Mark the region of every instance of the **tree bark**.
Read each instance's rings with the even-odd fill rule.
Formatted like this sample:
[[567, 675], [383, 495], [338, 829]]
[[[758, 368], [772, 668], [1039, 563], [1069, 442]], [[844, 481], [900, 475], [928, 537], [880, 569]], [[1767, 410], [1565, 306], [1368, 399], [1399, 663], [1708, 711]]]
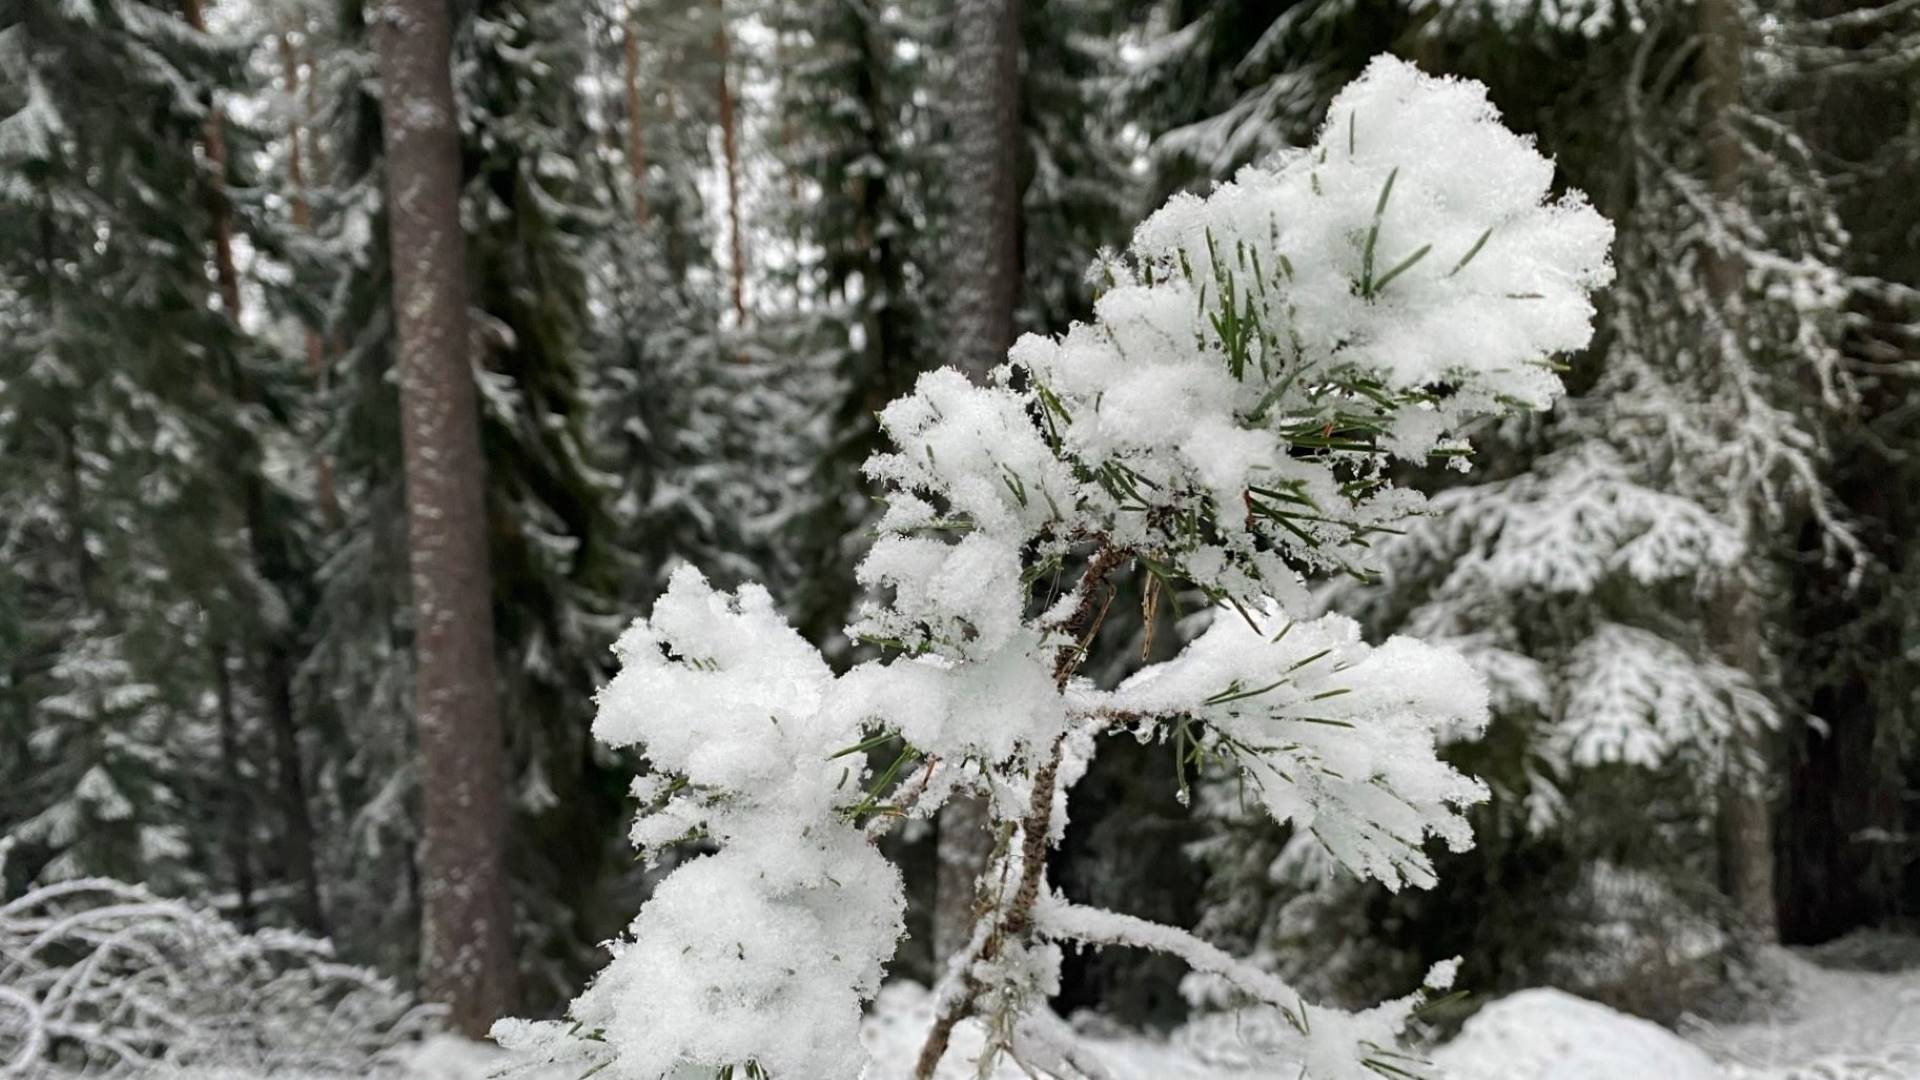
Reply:
[[313, 831], [298, 737], [298, 724], [292, 695], [294, 657], [284, 634], [276, 634], [264, 651], [262, 680], [268, 694], [267, 707], [273, 743], [287, 866], [297, 888], [294, 913], [301, 924], [317, 934], [326, 935], [329, 930], [319, 884]]
[[251, 932], [256, 924], [253, 875], [249, 838], [249, 814], [245, 800], [246, 784], [241, 765], [242, 755], [225, 644], [216, 639], [211, 646], [211, 663], [215, 687], [223, 782], [222, 801], [226, 813], [228, 858], [232, 866], [236, 899], [236, 923], [244, 932]]
[[[953, 303], [950, 318], [956, 365], [980, 383], [1003, 361], [1014, 337], [1014, 318], [1021, 280], [1018, 177], [1020, 52], [1018, 0], [964, 0], [954, 9], [955, 77], [952, 97], [954, 134], [954, 232], [960, 239], [953, 261]], [[994, 848], [984, 799], [960, 795], [943, 806], [938, 821], [933, 943], [934, 962], [939, 966], [968, 941], [974, 917], [975, 883]]]
[[644, 114], [640, 88], [639, 70], [640, 62], [638, 34], [639, 21], [638, 14], [630, 3], [626, 11], [623, 26], [623, 74], [626, 113], [625, 122], [625, 155], [630, 177], [634, 215], [637, 223], [643, 227], [649, 222], [650, 212], [646, 191], [647, 162], [644, 139]]
[[[1722, 790], [1720, 830], [1723, 880], [1740, 932], [1756, 943], [1778, 941], [1771, 810], [1767, 790], [1773, 765], [1764, 734], [1754, 736], [1762, 744], [1733, 747], [1735, 760]], [[1705, 151], [1709, 185], [1717, 205], [1732, 206], [1741, 197], [1742, 154], [1732, 125], [1741, 103], [1743, 32], [1732, 0], [1700, 0], [1697, 10], [1706, 97]], [[1736, 570], [1721, 587], [1718, 621], [1725, 659], [1754, 678], [1757, 685], [1766, 686], [1763, 606], [1751, 583]], [[1703, 252], [1706, 286], [1727, 325], [1715, 328], [1728, 342], [1740, 338], [1746, 276], [1744, 263], [1737, 255], [1710, 247]], [[1759, 765], [1759, 776], [1744, 773], [1737, 762], [1743, 757]], [[1734, 499], [1749, 497], [1745, 492], [1732, 492]]]
[[408, 509], [410, 577], [414, 604], [422, 810], [423, 985], [428, 999], [447, 1004], [452, 1029], [476, 1038], [515, 1005], [516, 992], [504, 850], [506, 832], [505, 769], [494, 665], [484, 467], [470, 348], [464, 239], [461, 231], [459, 134], [451, 77], [451, 27], [445, 0], [387, 0], [376, 28], [389, 199], [388, 211]]
[[[290, 201], [294, 226], [304, 235], [310, 237], [314, 231], [307, 185], [304, 155], [305, 126], [294, 107], [302, 100], [298, 58], [291, 32], [284, 32], [279, 36], [278, 48], [289, 109], [288, 152], [288, 178], [291, 189]], [[339, 506], [331, 462], [324, 449], [315, 448], [316, 498], [328, 523], [338, 520]], [[316, 390], [325, 390], [327, 372], [326, 353], [319, 330], [310, 324], [304, 327], [304, 346], [309, 375]]]
[[952, 97], [954, 233], [959, 239], [952, 261], [954, 301], [951, 316], [957, 365], [978, 381], [1002, 362], [1014, 338], [1014, 315], [1021, 284], [1019, 181], [1020, 0], [961, 0], [954, 9], [955, 75]]
[[718, 70], [716, 89], [721, 130], [728, 197], [727, 207], [729, 230], [731, 296], [737, 325], [744, 325], [747, 319], [744, 244], [741, 214], [741, 176], [735, 99], [729, 82], [730, 40], [724, 0], [715, 0], [715, 51]]
[[[209, 173], [216, 179], [206, 187], [205, 196], [212, 225], [212, 246], [216, 271], [216, 279], [225, 315], [237, 325], [240, 319], [240, 294], [237, 273], [232, 253], [232, 237], [231, 210], [226, 197], [227, 156], [224, 137], [224, 115], [216, 100], [210, 105], [202, 137]], [[182, 14], [188, 25], [197, 33], [205, 34], [207, 29], [200, 0], [184, 0]]]

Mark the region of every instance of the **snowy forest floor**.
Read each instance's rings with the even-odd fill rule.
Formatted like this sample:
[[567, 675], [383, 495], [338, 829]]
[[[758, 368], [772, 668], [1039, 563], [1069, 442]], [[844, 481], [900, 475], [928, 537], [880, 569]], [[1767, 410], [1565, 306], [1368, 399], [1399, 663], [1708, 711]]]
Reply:
[[[1774, 989], [1756, 1015], [1737, 1023], [1684, 1022], [1680, 1033], [1555, 990], [1530, 990], [1492, 1002], [1471, 1019], [1457, 1038], [1433, 1050], [1429, 1058], [1443, 1080], [1920, 1080], [1920, 940], [1868, 934], [1826, 950], [1775, 950], [1764, 959], [1763, 980]], [[1242, 1029], [1200, 1024], [1163, 1039], [1110, 1035], [1087, 1035], [1082, 1044], [1089, 1059], [1117, 1080], [1295, 1080], [1297, 1069], [1257, 1061], [1257, 1039]], [[879, 1066], [877, 1080], [906, 1077], [932, 1013], [928, 993], [911, 983], [886, 988], [864, 1034]], [[475, 1080], [496, 1073], [502, 1062], [490, 1049], [439, 1039], [415, 1054], [410, 1080]], [[980, 1030], [962, 1028], [940, 1080], [962, 1080], [976, 1075], [968, 1062], [981, 1042]], [[1025, 1080], [1027, 1073], [1005, 1061], [992, 1080]]]

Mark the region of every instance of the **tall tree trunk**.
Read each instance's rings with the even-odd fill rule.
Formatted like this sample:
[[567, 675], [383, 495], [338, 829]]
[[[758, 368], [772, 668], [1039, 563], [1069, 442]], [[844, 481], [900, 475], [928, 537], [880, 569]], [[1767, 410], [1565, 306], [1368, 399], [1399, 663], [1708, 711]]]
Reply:
[[629, 4], [624, 15], [622, 56], [626, 114], [625, 121], [625, 155], [630, 177], [634, 214], [638, 224], [645, 227], [651, 215], [646, 190], [647, 161], [644, 140], [644, 112], [640, 89], [639, 67], [640, 63], [638, 31], [639, 17], [633, 5]]
[[[1772, 756], [1763, 745], [1735, 748], [1735, 756], [1760, 763], [1760, 776], [1744, 775], [1737, 765], [1723, 786], [1720, 828], [1723, 880], [1742, 932], [1758, 943], [1778, 940], [1771, 811], [1767, 790]], [[1700, 0], [1697, 9], [1705, 82], [1707, 127], [1704, 133], [1709, 186], [1718, 206], [1733, 207], [1741, 196], [1742, 153], [1732, 126], [1740, 106], [1744, 35], [1733, 0]], [[1736, 571], [1721, 587], [1718, 623], [1726, 659], [1765, 686], [1763, 627], [1769, 622], [1751, 583]], [[1737, 255], [1709, 248], [1703, 255], [1707, 288], [1727, 325], [1713, 329], [1730, 343], [1740, 339], [1746, 280], [1744, 264]], [[1734, 499], [1750, 497], [1745, 492], [1733, 492]]]
[[745, 282], [745, 262], [741, 212], [741, 176], [735, 99], [730, 86], [730, 37], [724, 0], [715, 0], [715, 50], [718, 72], [716, 89], [721, 130], [728, 198], [727, 205], [729, 232], [731, 296], [737, 323], [744, 326], [747, 316]]
[[[216, 100], [209, 109], [202, 136], [209, 171], [216, 180], [206, 188], [205, 196], [212, 221], [212, 244], [218, 289], [224, 312], [237, 326], [240, 320], [240, 292], [232, 245], [232, 218], [224, 187], [227, 174], [227, 156], [224, 134], [224, 114]], [[205, 34], [207, 29], [200, 0], [184, 0], [182, 13], [189, 26], [198, 33]]]
[[[296, 722], [293, 709], [290, 627], [274, 624], [266, 629], [260, 673], [276, 741], [288, 872], [299, 888], [296, 916], [302, 925], [316, 932], [325, 932], [312, 841], [312, 828], [298, 753]], [[241, 289], [232, 252], [232, 211], [225, 192], [227, 160], [223, 112], [215, 102], [204, 126], [204, 147], [213, 181], [207, 191], [217, 285], [226, 315], [238, 335], [242, 316]], [[293, 572], [266, 507], [266, 488], [259, 451], [244, 434], [236, 434], [234, 451], [239, 470], [240, 497], [252, 560], [262, 580], [285, 593], [293, 584]], [[256, 395], [250, 380], [236, 363], [228, 373], [231, 391], [237, 401], [252, 404]], [[182, 11], [187, 22], [196, 32], [207, 32], [200, 0], [186, 0]], [[233, 722], [224, 653], [218, 658], [223, 695], [223, 726]], [[298, 170], [298, 142], [295, 138], [295, 166]]]
[[422, 802], [423, 985], [428, 999], [447, 1004], [453, 1029], [476, 1038], [515, 1005], [516, 992], [504, 850], [507, 826], [503, 742], [494, 666], [485, 474], [470, 348], [464, 239], [461, 231], [459, 134], [450, 72], [451, 28], [445, 0], [387, 0], [376, 28], [389, 196], [388, 211], [408, 508], [410, 575], [414, 607]]
[[[291, 190], [290, 201], [294, 225], [302, 234], [311, 237], [314, 231], [305, 168], [305, 125], [297, 110], [302, 99], [298, 57], [291, 31], [279, 36], [278, 48], [289, 111], [288, 148], [288, 178]], [[337, 521], [339, 509], [332, 464], [324, 449], [315, 448], [316, 496], [327, 522]], [[304, 328], [304, 346], [309, 375], [316, 389], [324, 391], [327, 377], [326, 353], [319, 330], [310, 324]]]
[[1019, 181], [1020, 0], [959, 0], [954, 10], [955, 68], [952, 104], [953, 231], [958, 239], [952, 258], [952, 331], [956, 365], [978, 380], [1003, 361], [1014, 336], [1014, 315], [1021, 284]]
[[[955, 72], [953, 95], [953, 229], [959, 240], [954, 253], [951, 323], [955, 364], [980, 383], [1002, 361], [1013, 342], [1015, 308], [1022, 278], [1019, 223], [1019, 107], [1020, 61], [1018, 0], [961, 0], [954, 12]], [[952, 799], [940, 810], [932, 944], [936, 963], [944, 963], [967, 943], [974, 916], [975, 883], [992, 853], [993, 841], [985, 799], [969, 796]]]
[[209, 650], [215, 686], [223, 787], [221, 799], [226, 813], [228, 859], [232, 866], [236, 899], [236, 920], [241, 930], [251, 932], [256, 922], [253, 875], [249, 838], [250, 814], [246, 805], [246, 783], [242, 768], [238, 725], [225, 644], [216, 638]]
[[288, 871], [296, 886], [295, 914], [300, 923], [319, 935], [330, 931], [319, 885], [314, 838], [305, 783], [292, 690], [294, 659], [285, 635], [276, 634], [264, 649], [261, 677], [268, 696], [266, 704], [274, 747], [276, 776], [284, 835], [284, 851]]

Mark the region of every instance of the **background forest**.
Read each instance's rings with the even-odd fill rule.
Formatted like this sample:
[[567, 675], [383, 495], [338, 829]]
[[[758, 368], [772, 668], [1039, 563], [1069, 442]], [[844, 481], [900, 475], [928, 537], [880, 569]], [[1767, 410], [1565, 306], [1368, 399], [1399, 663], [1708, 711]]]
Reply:
[[[397, 158], [371, 0], [0, 0], [0, 903], [58, 883], [109, 877], [213, 909], [240, 930], [296, 930], [436, 1001], [452, 992], [424, 910], [438, 886], [424, 791], [454, 791], [505, 824], [467, 837], [503, 866], [512, 938], [482, 951], [497, 1004], [521, 1015], [558, 1015], [658, 880], [625, 843], [639, 758], [596, 745], [588, 731], [616, 635], [690, 561], [722, 587], [757, 579], [836, 664], [872, 654], [843, 630], [860, 598], [853, 574], [881, 508], [859, 466], [881, 443], [874, 411], [944, 363], [981, 378], [1022, 331], [1057, 332], [1089, 314], [1102, 260], [1150, 209], [1315, 136], [1333, 94], [1381, 51], [1474, 80], [1619, 230], [1594, 344], [1571, 362], [1561, 405], [1477, 431], [1475, 466], [1417, 475], [1443, 512], [1383, 544], [1389, 573], [1328, 585], [1321, 602], [1360, 617], [1371, 641], [1404, 632], [1462, 650], [1493, 686], [1493, 726], [1447, 756], [1491, 787], [1466, 853], [1435, 852], [1438, 886], [1398, 892], [1330, 872], [1323, 857], [1158, 743], [1109, 745], [1091, 765], [1050, 877], [1072, 898], [1191, 928], [1328, 999], [1358, 1005], [1400, 992], [1448, 956], [1476, 996], [1552, 984], [1662, 1021], [1752, 992], [1746, 961], [1761, 944], [1815, 944], [1920, 918], [1920, 73], [1920, 4], [1885, 0], [454, 0], [451, 23], [467, 349], [477, 416], [481, 567], [438, 598], [492, 617], [480, 658], [450, 683], [497, 712], [503, 786], [418, 738], [416, 609], [399, 328], [414, 312], [388, 219]], [[965, 932], [973, 853], [964, 802], [892, 842], [913, 890], [895, 976], [928, 982]], [[1177, 962], [1125, 951], [1069, 956], [1055, 1007], [1168, 1030], [1194, 1011]], [[1209, 599], [1148, 588], [1145, 571], [1121, 588], [1089, 666], [1176, 652]]]

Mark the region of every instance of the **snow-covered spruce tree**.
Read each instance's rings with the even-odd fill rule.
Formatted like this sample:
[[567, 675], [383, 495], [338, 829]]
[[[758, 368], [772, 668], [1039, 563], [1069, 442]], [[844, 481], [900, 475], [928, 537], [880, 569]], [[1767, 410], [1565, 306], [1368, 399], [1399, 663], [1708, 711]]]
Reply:
[[1313, 3], [1272, 3], [1267, 0], [1153, 0], [1133, 7], [1138, 49], [1134, 51], [1118, 84], [1131, 118], [1150, 139], [1151, 185], [1160, 192], [1202, 188], [1271, 153], [1309, 141], [1331, 95], [1355, 76], [1373, 54], [1391, 49], [1408, 20], [1400, 0], [1323, 0]]
[[[1611, 227], [1577, 195], [1546, 203], [1553, 166], [1502, 125], [1479, 85], [1435, 80], [1385, 57], [1336, 99], [1316, 145], [1242, 174], [1207, 198], [1179, 196], [1141, 226], [1089, 322], [1057, 338], [1024, 337], [988, 388], [937, 370], [881, 414], [894, 448], [866, 465], [890, 493], [879, 539], [859, 570], [860, 582], [891, 600], [867, 605], [850, 632], [893, 653], [837, 676], [753, 585], [728, 596], [688, 567], [616, 647], [624, 669], [601, 694], [596, 737], [642, 748], [656, 770], [634, 786], [645, 807], [632, 838], [647, 854], [694, 836], [718, 846], [667, 877], [566, 1022], [502, 1021], [494, 1033], [508, 1047], [638, 1080], [715, 1071], [796, 1080], [854, 1077], [866, 1066], [858, 1024], [902, 930], [902, 881], [874, 844], [898, 820], [930, 814], [960, 789], [985, 793], [1001, 840], [980, 887], [974, 937], [949, 966], [916, 1074], [931, 1077], [961, 1019], [984, 1024], [987, 1052], [1058, 1072], [1077, 1052], [1045, 1007], [1065, 945], [1128, 945], [1170, 952], [1271, 1010], [1285, 1033], [1276, 1051], [1310, 1077], [1355, 1080], [1397, 1060], [1392, 1049], [1421, 992], [1357, 1014], [1307, 1004], [1289, 985], [1170, 926], [1068, 903], [1045, 884], [1045, 854], [1066, 824], [1068, 791], [1104, 734], [1164, 740], [1182, 771], [1211, 760], [1240, 770], [1248, 798], [1315, 837], [1345, 867], [1393, 886], [1434, 882], [1425, 839], [1471, 842], [1462, 813], [1485, 789], [1435, 758], [1440, 730], [1485, 720], [1485, 683], [1460, 656], [1405, 638], [1370, 648], [1343, 616], [1303, 619], [1310, 573], [1372, 573], [1369, 539], [1422, 512], [1421, 496], [1390, 483], [1387, 461], [1463, 454], [1462, 426], [1479, 417], [1548, 406], [1561, 391], [1548, 360], [1590, 336], [1589, 292], [1608, 281]], [[1219, 601], [1212, 626], [1181, 653], [1107, 689], [1077, 675], [1118, 576], [1139, 569], [1160, 589], [1185, 581]], [[888, 766], [869, 776], [859, 754], [881, 747]]]
[[[265, 476], [260, 451], [281, 429], [255, 393], [277, 357], [233, 324], [234, 296], [214, 286], [212, 237], [229, 226], [256, 138], [240, 126], [225, 127], [226, 163], [204, 149], [220, 107], [247, 88], [238, 41], [194, 29], [178, 4], [79, 2], [9, 6], [0, 23], [0, 484], [0, 744], [0, 827], [15, 835], [14, 879], [48, 881], [112, 872], [172, 893], [235, 885], [237, 907], [249, 902], [224, 849], [231, 838], [191, 828], [202, 807], [233, 807], [246, 766], [221, 750], [215, 688], [229, 672], [243, 696], [259, 631], [281, 619], [280, 597], [249, 556], [247, 515], [234, 490]], [[247, 238], [269, 247], [275, 239], [255, 222]], [[252, 729], [245, 700], [237, 726]]]
[[830, 385], [812, 436], [818, 435], [813, 474], [800, 492], [783, 548], [796, 573], [786, 589], [796, 625], [839, 657], [850, 651], [837, 635], [860, 593], [851, 576], [873, 523], [874, 507], [859, 483], [859, 467], [881, 442], [875, 414], [931, 365], [935, 339], [933, 286], [942, 216], [936, 131], [928, 98], [930, 51], [905, 45], [932, 37], [939, 5], [922, 0], [892, 0], [876, 4], [768, 2], [763, 17], [781, 47], [785, 66], [777, 85], [776, 137], [786, 169], [801, 180], [789, 190], [788, 227], [797, 256], [779, 284], [794, 296], [797, 313], [778, 335], [797, 347], [788, 362], [827, 375]]
[[[1841, 569], [1862, 570], [1859, 532], [1826, 484], [1830, 431], [1853, 424], [1856, 397], [1844, 351], [1858, 324], [1847, 306], [1889, 288], [1852, 270], [1837, 209], [1836, 177], [1808, 142], [1798, 88], [1831, 78], [1816, 57], [1825, 32], [1797, 6], [1703, 0], [1662, 6], [1632, 21], [1601, 5], [1575, 24], [1580, 35], [1611, 42], [1624, 61], [1606, 89], [1621, 104], [1616, 157], [1629, 163], [1619, 202], [1607, 208], [1621, 223], [1620, 261], [1631, 286], [1613, 295], [1601, 373], [1529, 476], [1460, 496], [1460, 507], [1483, 524], [1445, 539], [1428, 529], [1429, 559], [1463, 553], [1481, 568], [1482, 594], [1502, 597], [1490, 620], [1534, 624], [1535, 652], [1547, 662], [1531, 674], [1555, 702], [1541, 760], [1552, 771], [1618, 762], [1646, 766], [1681, 760], [1705, 791], [1729, 773], [1764, 782], [1767, 734], [1793, 709], [1777, 675], [1784, 636], [1767, 629], [1784, 615], [1781, 577], [1809, 544]], [[1440, 586], [1418, 621], [1469, 628], [1462, 582]], [[1539, 603], [1558, 603], [1558, 633], [1538, 631], [1547, 620], [1513, 612]], [[1695, 49], [1705, 60], [1689, 77], [1659, 73]], [[1480, 627], [1489, 646], [1520, 649], [1511, 629]], [[1578, 598], [1581, 617], [1567, 618], [1567, 598]], [[1530, 516], [1532, 537], [1509, 523]]]
[[[1385, 581], [1341, 583], [1327, 601], [1378, 633], [1404, 632], [1460, 649], [1490, 679], [1495, 716], [1488, 735], [1450, 758], [1487, 780], [1493, 798], [1473, 816], [1480, 843], [1433, 896], [1389, 898], [1327, 873], [1310, 844], [1233, 813], [1231, 792], [1218, 803], [1232, 833], [1208, 844], [1218, 901], [1202, 929], [1271, 956], [1281, 972], [1354, 988], [1357, 980], [1417, 964], [1417, 953], [1466, 953], [1465, 974], [1516, 984], [1549, 981], [1653, 1014], [1695, 1005], [1685, 980], [1715, 977], [1727, 947], [1763, 921], [1770, 889], [1736, 888], [1733, 813], [1773, 780], [1778, 728], [1792, 731], [1805, 698], [1779, 675], [1781, 658], [1812, 635], [1789, 620], [1785, 583], [1819, 564], [1842, 596], [1850, 575], [1874, 571], [1857, 551], [1858, 526], [1827, 487], [1830, 445], [1856, 424], [1855, 310], [1893, 290], [1862, 275], [1837, 213], [1845, 175], [1811, 145], [1804, 95], [1814, 86], [1847, 85], [1825, 59], [1831, 30], [1792, 6], [1732, 4], [1715, 48], [1732, 55], [1736, 92], [1687, 59], [1699, 51], [1705, 7], [1690, 2], [1644, 8], [1630, 20], [1614, 5], [1457, 5], [1423, 30], [1463, 64], [1500, 73], [1514, 99], [1539, 101], [1542, 142], [1621, 228], [1616, 254], [1625, 285], [1611, 294], [1576, 393], [1547, 424], [1504, 424], [1493, 466], [1434, 498], [1435, 512], [1384, 546]], [[1731, 901], [1758, 893], [1761, 919]], [[1730, 157], [1715, 155], [1716, 137], [1730, 131]]]

